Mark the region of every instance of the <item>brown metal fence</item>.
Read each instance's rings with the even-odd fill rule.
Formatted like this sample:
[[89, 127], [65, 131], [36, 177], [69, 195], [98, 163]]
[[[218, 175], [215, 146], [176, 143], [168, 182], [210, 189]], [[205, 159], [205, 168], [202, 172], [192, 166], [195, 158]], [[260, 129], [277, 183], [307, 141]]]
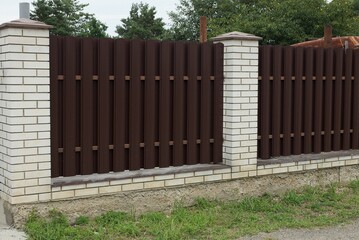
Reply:
[[301, 48], [274, 46], [262, 46], [259, 53], [260, 57], [259, 68], [259, 158], [266, 159], [272, 157], [355, 149], [359, 149], [359, 50], [345, 49]]
[[50, 42], [51, 68], [51, 129], [52, 177], [114, 172], [162, 167], [189, 165], [200, 163], [218, 163], [222, 161], [222, 128], [223, 45], [210, 43], [199, 44], [194, 42], [168, 42], [115, 39], [96, 39], [52, 36]]

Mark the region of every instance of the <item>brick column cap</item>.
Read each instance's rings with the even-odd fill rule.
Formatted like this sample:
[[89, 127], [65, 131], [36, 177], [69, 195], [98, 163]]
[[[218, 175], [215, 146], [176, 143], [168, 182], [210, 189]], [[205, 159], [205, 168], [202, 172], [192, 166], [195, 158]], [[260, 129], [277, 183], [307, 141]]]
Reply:
[[211, 39], [211, 40], [216, 41], [234, 40], [253, 40], [258, 41], [262, 39], [262, 38], [251, 34], [235, 31], [234, 32], [230, 32], [228, 33], [222, 34]]
[[0, 30], [6, 28], [19, 28], [36, 29], [51, 29], [53, 26], [45, 24], [45, 23], [28, 19], [20, 18], [22, 19], [19, 19], [4, 23], [0, 25]]

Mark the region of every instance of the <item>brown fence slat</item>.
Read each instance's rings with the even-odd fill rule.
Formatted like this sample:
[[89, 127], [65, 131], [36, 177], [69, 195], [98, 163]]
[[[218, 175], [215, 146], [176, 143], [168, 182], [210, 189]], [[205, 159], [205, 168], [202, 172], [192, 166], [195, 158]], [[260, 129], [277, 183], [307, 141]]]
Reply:
[[174, 104], [173, 115], [174, 113], [173, 122], [174, 120], [173, 127], [173, 138], [174, 142], [173, 153], [173, 166], [179, 166], [183, 165], [184, 161], [183, 150], [184, 150], [183, 145], [183, 132], [184, 124], [183, 120], [184, 108], [184, 82], [183, 78], [184, 74], [184, 55], [185, 47], [184, 42], [176, 42], [174, 50], [174, 62], [175, 66], [174, 73]]
[[299, 47], [295, 49], [295, 77], [294, 104], [294, 117], [293, 122], [294, 120], [293, 127], [294, 136], [293, 141], [293, 155], [297, 155], [301, 154], [302, 142], [302, 138], [301, 134], [302, 130], [302, 123], [303, 111], [302, 96], [303, 92], [302, 88], [303, 82], [302, 78], [303, 74], [303, 62], [304, 48]]
[[128, 168], [128, 159], [126, 158], [124, 145], [126, 144], [126, 118], [128, 114], [126, 112], [126, 92], [125, 77], [127, 73], [129, 59], [129, 55], [130, 41], [122, 39], [117, 39], [119, 40], [115, 40], [114, 69], [115, 82], [114, 83], [114, 145], [114, 156], [113, 167], [114, 171], [122, 171]]
[[75, 78], [76, 72], [76, 45], [75, 38], [71, 37], [66, 37], [65, 42], [65, 47], [64, 68], [64, 74], [65, 78], [64, 83], [64, 91], [66, 95], [64, 99], [64, 149], [63, 172], [63, 176], [72, 176], [76, 175], [76, 163], [75, 159], [76, 135], [76, 103], [74, 102], [76, 98], [76, 82]]
[[[334, 125], [333, 146], [333, 150], [338, 152], [341, 148], [341, 129], [342, 107], [342, 81], [335, 81], [335, 85], [334, 89], [335, 93], [334, 98], [335, 99], [334, 104], [334, 113], [333, 111], [334, 116], [333, 125]], [[343, 49], [339, 48], [335, 49], [335, 73], [336, 79], [342, 79], [343, 71]]]
[[351, 49], [347, 49], [345, 53], [345, 70], [344, 95], [343, 116], [343, 128], [344, 132], [343, 137], [343, 145], [342, 150], [349, 150], [350, 148], [350, 134], [351, 112], [352, 94], [351, 96], [352, 90], [352, 81], [351, 77], [352, 77], [353, 50]]
[[153, 41], [147, 41], [145, 48], [145, 78], [146, 76], [145, 85], [145, 131], [144, 140], [145, 144], [144, 149], [144, 168], [154, 168], [156, 165], [155, 153], [155, 149], [154, 142], [156, 141], [155, 136], [156, 123], [155, 122], [156, 118], [155, 117], [155, 79], [156, 69], [155, 60], [158, 53], [157, 49], [159, 42]]
[[325, 74], [326, 78], [325, 85], [325, 90], [324, 111], [324, 133], [325, 131], [324, 138], [324, 152], [328, 152], [332, 150], [331, 144], [332, 142], [331, 138], [332, 138], [331, 130], [332, 132], [332, 107], [333, 102], [332, 95], [333, 85], [332, 81], [333, 71], [333, 56], [334, 58], [333, 49], [329, 49], [331, 48], [325, 50], [325, 70], [326, 68]]
[[273, 74], [274, 80], [273, 78], [272, 110], [272, 156], [276, 157], [281, 155], [281, 145], [280, 141], [281, 125], [281, 82], [282, 68], [281, 70], [282, 64], [282, 47], [278, 46], [273, 47]]
[[[352, 144], [352, 148], [355, 149], [359, 149], [359, 102], [359, 98], [353, 96], [359, 96], [359, 67], [354, 67], [354, 76], [353, 89], [352, 108], [353, 114], [352, 119], [353, 125]], [[355, 49], [357, 50], [354, 50], [354, 62], [353, 66], [359, 66], [359, 49]]]
[[291, 47], [285, 47], [284, 52], [284, 80], [283, 103], [283, 155], [288, 157], [291, 153], [291, 134], [292, 112], [292, 75], [293, 53], [293, 48]]
[[260, 52], [259, 52], [261, 68], [262, 68], [262, 80], [260, 81], [261, 87], [261, 111], [260, 116], [261, 116], [260, 120], [261, 130], [260, 153], [261, 153], [260, 157], [267, 160], [270, 156], [269, 135], [269, 131], [270, 125], [269, 127], [270, 113], [270, 74], [270, 68], [271, 60], [270, 62], [271, 47], [269, 46], [264, 47], [260, 47]]
[[141, 52], [142, 48], [142, 44], [140, 40], [133, 40], [131, 43], [130, 59], [131, 67], [130, 96], [130, 100], [129, 115], [130, 119], [129, 123], [130, 129], [129, 128], [130, 134], [130, 151], [129, 170], [138, 170], [141, 168], [140, 135], [140, 130], [141, 104], [140, 99], [141, 89], [141, 82], [140, 78], [141, 74], [141, 68], [142, 56]]
[[58, 129], [59, 107], [58, 98], [59, 100], [59, 92], [57, 76], [58, 76], [58, 61], [59, 55], [58, 51], [59, 45], [59, 38], [52, 36], [50, 38], [50, 53], [51, 51], [50, 60], [51, 67], [50, 70], [50, 79], [51, 77], [50, 86], [50, 99], [51, 109], [50, 107], [51, 115], [51, 176], [56, 177], [60, 176], [59, 153], [58, 154], [59, 142], [59, 134], [60, 134]]
[[313, 132], [312, 126], [313, 118], [312, 120], [313, 112], [313, 74], [314, 52], [313, 48], [306, 48], [305, 51], [305, 74], [306, 78], [305, 83], [304, 106], [305, 106], [304, 115], [304, 132], [305, 134], [303, 144], [304, 144], [304, 148], [303, 153], [307, 154], [312, 152], [312, 130]]
[[214, 60], [215, 58], [214, 67], [214, 74], [215, 78], [214, 87], [214, 110], [213, 114], [214, 122], [214, 137], [213, 158], [213, 162], [218, 163], [222, 162], [222, 158], [223, 126], [223, 57], [224, 47], [222, 43], [218, 43], [214, 45]]
[[187, 123], [188, 121], [187, 140], [187, 164], [195, 164], [199, 162], [197, 158], [197, 134], [198, 128], [197, 124], [198, 114], [197, 89], [197, 73], [198, 65], [197, 67], [198, 62], [197, 60], [199, 56], [198, 49], [198, 45], [195, 41], [188, 44], [188, 60], [187, 58], [188, 75], [189, 79], [188, 84], [188, 99], [187, 104], [188, 118]]
[[106, 173], [110, 171], [109, 151], [110, 137], [109, 129], [110, 117], [109, 98], [110, 90], [109, 79], [110, 71], [109, 73], [110, 65], [110, 60], [109, 56], [110, 46], [110, 39], [101, 39], [99, 42], [99, 55], [98, 60], [99, 70], [98, 68], [99, 76], [99, 101], [98, 132], [99, 140], [98, 163], [98, 173]]
[[315, 93], [314, 97], [315, 101], [314, 112], [314, 130], [313, 151], [315, 153], [320, 153], [322, 150], [322, 125], [323, 103], [323, 78], [324, 56], [324, 52], [323, 48], [317, 48], [315, 51], [315, 56], [316, 66], [315, 73], [316, 77], [315, 86]]
[[210, 95], [210, 83], [211, 61], [211, 57], [212, 43], [209, 42], [201, 44], [201, 74], [202, 78], [201, 83], [201, 123], [200, 130], [201, 128], [200, 158], [200, 163], [210, 163], [210, 124], [209, 120], [211, 116], [210, 115], [210, 100], [211, 102]]
[[169, 148], [170, 134], [170, 84], [169, 80], [170, 74], [171, 52], [171, 48], [170, 42], [164, 41], [166, 42], [162, 42], [160, 52], [161, 56], [160, 71], [161, 80], [160, 81], [160, 95], [159, 124], [160, 128], [159, 137], [160, 142], [159, 161], [159, 167], [166, 167], [170, 166], [170, 146]]
[[92, 148], [93, 144], [93, 100], [92, 102], [93, 94], [93, 82], [92, 78], [93, 74], [93, 40], [89, 38], [84, 38], [82, 41], [82, 46], [81, 55], [82, 61], [81, 72], [82, 76], [81, 87], [81, 148], [81, 174], [85, 174], [85, 175], [93, 173], [93, 152]]

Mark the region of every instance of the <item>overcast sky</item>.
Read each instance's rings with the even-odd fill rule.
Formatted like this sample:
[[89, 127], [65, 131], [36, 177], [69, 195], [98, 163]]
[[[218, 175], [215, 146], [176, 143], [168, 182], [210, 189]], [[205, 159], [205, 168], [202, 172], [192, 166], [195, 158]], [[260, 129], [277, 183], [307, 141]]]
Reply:
[[[120, 24], [120, 20], [129, 16], [129, 13], [132, 3], [136, 3], [141, 1], [141, 0], [81, 0], [78, 2], [85, 3], [89, 3], [89, 6], [84, 10], [89, 13], [94, 13], [96, 17], [103, 22], [109, 27], [107, 32], [111, 35], [115, 35], [115, 26]], [[0, 0], [1, 4], [0, 11], [0, 24], [9, 21], [14, 20], [19, 18], [19, 12], [18, 8], [20, 2], [31, 2], [33, 1], [19, 0]], [[175, 10], [176, 4], [178, 4], [180, 0], [142, 0], [141, 2], [147, 3], [151, 6], [155, 6], [157, 11], [157, 17], [161, 17], [167, 24], [169, 21], [167, 13], [170, 11]], [[30, 9], [32, 6], [30, 3]]]

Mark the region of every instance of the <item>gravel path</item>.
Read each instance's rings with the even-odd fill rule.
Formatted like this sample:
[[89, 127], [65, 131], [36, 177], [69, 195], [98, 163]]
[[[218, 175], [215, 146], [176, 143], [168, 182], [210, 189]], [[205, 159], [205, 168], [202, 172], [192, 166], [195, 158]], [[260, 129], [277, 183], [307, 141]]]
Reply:
[[257, 235], [249, 237], [243, 237], [239, 240], [352, 240], [359, 239], [359, 219], [350, 224], [334, 226], [324, 228], [306, 229], [283, 229], [275, 232], [269, 233], [261, 233]]
[[26, 240], [26, 236], [25, 233], [19, 231], [8, 226], [0, 225], [0, 240]]

